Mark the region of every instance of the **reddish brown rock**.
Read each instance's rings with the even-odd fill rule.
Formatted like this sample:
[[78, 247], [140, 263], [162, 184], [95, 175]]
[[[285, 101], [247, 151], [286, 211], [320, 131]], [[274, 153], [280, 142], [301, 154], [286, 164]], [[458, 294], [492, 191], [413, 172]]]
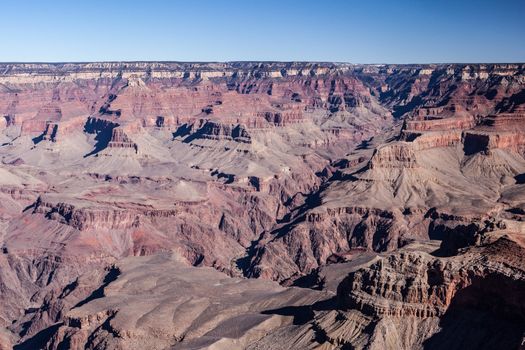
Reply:
[[[518, 277], [520, 264], [501, 260], [501, 264], [477, 258], [489, 254], [489, 248], [467, 248], [502, 230], [516, 234], [522, 231], [525, 168], [523, 130], [523, 65], [357, 65], [322, 63], [132, 63], [42, 64], [2, 64], [0, 112], [0, 238], [1, 340], [31, 348], [92, 347], [166, 347], [175, 344], [196, 348], [210, 345], [270, 348], [285, 344], [290, 348], [341, 347], [413, 348], [438, 338], [440, 323], [464, 289], [474, 288], [477, 297], [496, 294], [506, 307], [519, 309], [512, 297], [476, 285], [496, 274], [511, 285], [506, 269], [511, 267]], [[207, 296], [181, 303], [179, 311], [163, 314], [158, 307], [173, 305], [172, 295], [187, 295], [185, 274], [199, 274], [183, 264], [212, 267], [230, 276], [261, 277], [285, 284], [332, 288], [349, 274], [336, 270], [352, 264], [352, 275], [341, 286], [339, 298], [346, 301], [337, 306], [329, 299], [319, 304], [292, 288], [277, 288], [270, 281], [242, 281], [205, 273], [211, 279], [243, 286], [212, 297], [211, 305], [227, 305], [223, 311], [198, 309]], [[171, 253], [178, 257], [178, 281], [170, 280], [167, 295], [160, 279], [151, 287], [149, 278], [157, 274], [155, 257], [127, 285], [142, 286], [136, 295], [155, 294], [161, 302], [153, 301], [144, 314], [126, 314], [125, 309], [139, 310], [140, 299], [130, 296], [116, 308], [101, 299], [120, 282], [115, 266], [128, 257]], [[145, 314], [150, 313], [177, 326], [196, 319], [194, 333], [165, 328]], [[422, 247], [431, 239], [443, 240], [437, 258]], [[236, 306], [253, 304], [252, 300], [263, 300], [248, 316]], [[243, 296], [241, 302], [223, 296], [233, 290]], [[172, 316], [193, 313], [195, 317], [174, 321]], [[433, 272], [448, 280], [429, 283]], [[130, 315], [140, 317], [134, 327], [126, 323]], [[474, 269], [479, 261], [491, 276]], [[367, 267], [357, 256], [375, 259]], [[247, 324], [236, 334], [229, 332], [242, 322]], [[201, 290], [212, 290], [205, 277]], [[116, 289], [115, 298], [129, 289]]]

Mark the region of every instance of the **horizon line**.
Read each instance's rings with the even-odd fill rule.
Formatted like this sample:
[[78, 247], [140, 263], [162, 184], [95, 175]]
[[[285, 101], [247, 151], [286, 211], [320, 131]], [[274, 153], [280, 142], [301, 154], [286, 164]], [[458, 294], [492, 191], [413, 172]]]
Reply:
[[325, 64], [342, 64], [359, 66], [360, 65], [449, 65], [489, 64], [525, 64], [525, 61], [485, 61], [471, 62], [467, 61], [461, 62], [418, 62], [396, 63], [389, 63], [385, 62], [379, 63], [355, 63], [346, 61], [308, 60], [248, 60], [202, 61], [198, 60], [194, 61], [172, 60], [95, 60], [91, 61], [0, 61], [0, 64], [49, 64], [53, 65], [58, 64], [78, 64], [101, 63], [166, 63], [189, 64], [209, 64], [213, 63], [218, 64], [245, 63], [302, 63]]

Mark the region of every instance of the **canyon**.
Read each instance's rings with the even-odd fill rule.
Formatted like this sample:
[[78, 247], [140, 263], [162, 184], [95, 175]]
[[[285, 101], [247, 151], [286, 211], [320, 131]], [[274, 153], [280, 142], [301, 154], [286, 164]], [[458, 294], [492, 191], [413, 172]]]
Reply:
[[0, 349], [462, 349], [468, 346], [481, 349], [520, 349], [525, 339], [525, 64], [490, 64], [362, 65], [342, 63], [276, 62], [179, 63], [175, 62], [101, 62], [97, 63], [0, 63]]

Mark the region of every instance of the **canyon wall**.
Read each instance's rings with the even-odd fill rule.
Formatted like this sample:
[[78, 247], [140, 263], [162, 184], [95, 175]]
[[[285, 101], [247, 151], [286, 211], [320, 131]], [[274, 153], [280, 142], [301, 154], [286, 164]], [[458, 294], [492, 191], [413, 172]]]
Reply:
[[[118, 348], [139, 340], [142, 346], [198, 346], [197, 336], [211, 332], [212, 344], [239, 338], [244, 347], [283, 344], [274, 338], [299, 337], [289, 343], [298, 348], [364, 346], [408, 348], [439, 338], [439, 326], [463, 290], [474, 290], [476, 296], [494, 295], [491, 283], [521, 284], [521, 266], [513, 260], [519, 281], [510, 281], [511, 271], [485, 260], [486, 272], [475, 270], [478, 257], [506, 244], [519, 256], [525, 216], [525, 101], [524, 64], [360, 65], [334, 63], [282, 62], [179, 63], [173, 62], [107, 62], [103, 63], [0, 64], [0, 240], [2, 251], [0, 266], [0, 344], [17, 344], [21, 348], [98, 348]], [[118, 298], [127, 290], [114, 287], [134, 268], [148, 272], [156, 257], [174, 255], [181, 272], [197, 275], [213, 267], [213, 280], [242, 281], [238, 293], [256, 287], [258, 295], [271, 295], [273, 309], [262, 301], [246, 318], [256, 331], [224, 335], [239, 314], [230, 310], [237, 301], [231, 301], [226, 312], [233, 318], [220, 327], [197, 326], [192, 332], [151, 332], [126, 326], [122, 315], [104, 298], [106, 287]], [[390, 343], [382, 337], [405, 316], [417, 320], [402, 330], [405, 343]], [[176, 306], [200, 316], [205, 311], [191, 307], [199, 301], [179, 300]], [[512, 295], [498, 294], [498, 305], [519, 309]], [[140, 273], [137, 293], [148, 293], [148, 273]], [[359, 268], [317, 280], [323, 273], [352, 265]], [[184, 290], [182, 281], [170, 281], [170, 290], [177, 294]], [[419, 251], [416, 247], [438, 241], [434, 251]], [[356, 328], [333, 317], [344, 314], [345, 320], [364, 326]], [[360, 266], [361, 259], [378, 256], [370, 265]], [[512, 238], [493, 241], [486, 237], [502, 234]], [[413, 338], [413, 330], [424, 324], [425, 331]], [[294, 285], [311, 287], [298, 295]], [[344, 335], [333, 335], [339, 324]], [[325, 286], [338, 284], [337, 291]]]

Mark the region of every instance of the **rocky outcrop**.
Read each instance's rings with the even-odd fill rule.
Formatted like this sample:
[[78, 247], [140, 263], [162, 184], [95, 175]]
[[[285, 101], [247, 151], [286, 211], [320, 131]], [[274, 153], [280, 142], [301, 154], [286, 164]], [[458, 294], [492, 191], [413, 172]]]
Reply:
[[476, 131], [474, 130], [463, 133], [463, 139], [464, 149], [466, 154], [474, 154], [480, 152], [484, 152], [486, 153], [494, 149], [509, 149], [523, 154], [525, 149], [525, 133], [519, 132], [497, 132]]
[[417, 163], [415, 154], [410, 144], [399, 142], [379, 148], [376, 150], [369, 163], [369, 169], [380, 168], [413, 168], [417, 167]]
[[367, 314], [381, 317], [382, 316], [409, 317], [414, 316], [422, 318], [442, 316], [445, 312], [456, 292], [455, 288], [460, 289], [466, 288], [468, 284], [466, 272], [453, 270], [452, 265], [441, 262], [417, 253], [406, 253], [392, 256], [385, 260], [381, 260], [369, 268], [358, 271], [340, 285], [339, 295], [342, 306], [348, 309], [357, 309]]
[[134, 224], [138, 224], [137, 214], [125, 209], [119, 210], [99, 208], [78, 208], [71, 204], [61, 202], [57, 203], [46, 202], [45, 198], [40, 197], [34, 204], [33, 213], [42, 214], [48, 219], [55, 220], [73, 227], [81, 231], [86, 230], [106, 229], [113, 230], [132, 228]]
[[263, 117], [267, 122], [275, 126], [284, 126], [295, 123], [304, 121], [304, 117], [302, 113], [295, 111], [288, 111], [286, 112], [269, 112], [259, 113], [259, 117]]
[[431, 117], [424, 120], [410, 120], [406, 122], [406, 129], [410, 131], [433, 131], [454, 130], [458, 130], [469, 129], [475, 126], [475, 121], [473, 117], [468, 115], [463, 117], [455, 117], [447, 118]]
[[[521, 331], [525, 325], [525, 315], [523, 307], [519, 301], [525, 284], [524, 270], [519, 262], [523, 257], [524, 249], [519, 243], [507, 237], [503, 237], [477, 248], [471, 248], [455, 257], [448, 259], [437, 258], [421, 252], [407, 251], [384, 257], [370, 265], [351, 274], [338, 286], [338, 300], [340, 307], [346, 310], [356, 309], [367, 315], [382, 319], [391, 320], [395, 323], [415, 317], [421, 325], [427, 320], [438, 318], [447, 319], [442, 324], [441, 330], [435, 329], [436, 335], [430, 334], [426, 342], [429, 346], [457, 322], [461, 323], [465, 314], [475, 313], [480, 323], [493, 321], [485, 321], [484, 317], [501, 322], [517, 322]], [[521, 339], [505, 339], [506, 335], [495, 332], [493, 336], [498, 337], [499, 341], [516, 345]], [[465, 337], [476, 337], [470, 340], [476, 342], [483, 341], [485, 335], [478, 333], [470, 334], [466, 326]], [[374, 328], [379, 328], [378, 322]]]
[[111, 137], [107, 146], [109, 148], [128, 148], [133, 149], [137, 154], [138, 150], [138, 145], [131, 140], [122, 128], [116, 127], [111, 130]]
[[208, 120], [200, 120], [189, 125], [185, 124], [179, 128], [175, 135], [188, 135], [184, 141], [186, 142], [190, 142], [195, 139], [227, 140], [244, 143], [251, 143], [251, 136], [244, 126], [239, 124], [235, 125], [229, 124], [224, 124], [216, 121]]
[[512, 113], [503, 113], [489, 116], [482, 121], [481, 128], [485, 127], [489, 130], [506, 131], [524, 131], [523, 121], [525, 120], [525, 113], [522, 111], [517, 111]]
[[452, 147], [461, 144], [462, 140], [462, 133], [460, 130], [456, 131], [445, 131], [429, 132], [421, 133], [404, 130], [401, 133], [400, 138], [402, 141], [413, 142], [412, 148], [419, 151], [441, 147]]

